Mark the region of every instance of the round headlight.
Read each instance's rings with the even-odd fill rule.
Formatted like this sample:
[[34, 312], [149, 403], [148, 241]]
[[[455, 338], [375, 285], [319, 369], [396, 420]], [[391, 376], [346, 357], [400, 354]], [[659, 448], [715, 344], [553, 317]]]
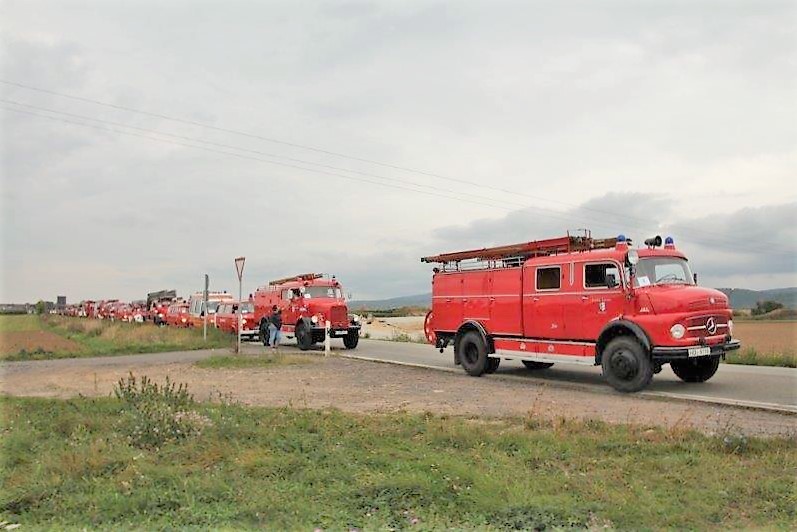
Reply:
[[671, 327], [670, 331], [671, 335], [674, 339], [680, 339], [684, 336], [686, 331], [684, 326], [680, 324], [676, 324]]
[[313, 324], [317, 324], [318, 322], [318, 318], [317, 316], [313, 316], [311, 317], [311, 321]]
[[733, 322], [734, 321], [730, 320], [728, 322], [728, 334], [731, 335], [732, 335], [733, 331]]

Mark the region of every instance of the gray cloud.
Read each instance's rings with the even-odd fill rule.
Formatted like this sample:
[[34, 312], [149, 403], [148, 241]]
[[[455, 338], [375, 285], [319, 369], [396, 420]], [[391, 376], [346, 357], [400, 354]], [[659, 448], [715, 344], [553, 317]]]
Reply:
[[[794, 241], [795, 169], [797, 165], [797, 44], [793, 29], [795, 4], [775, 2], [608, 3], [578, 2], [437, 3], [303, 2], [67, 3], [29, 0], [4, 3], [2, 78], [32, 85], [428, 171], [460, 180], [445, 180], [10, 87], [1, 86], [3, 98], [147, 128], [438, 187], [442, 198], [18, 114], [0, 110], [2, 299], [29, 300], [64, 292], [70, 297], [138, 297], [150, 289], [174, 287], [184, 292], [200, 287], [202, 273], [210, 272], [218, 289], [233, 287], [232, 256], [248, 256], [248, 290], [272, 277], [310, 269], [336, 273], [358, 297], [387, 296], [428, 289], [428, 270], [417, 258], [428, 253], [560, 235], [566, 230], [590, 226], [596, 235], [674, 233], [708, 283], [765, 287], [795, 284], [793, 261], [762, 258], [760, 241]], [[468, 185], [463, 180], [487, 184], [492, 190]], [[463, 193], [474, 203], [450, 198]]]

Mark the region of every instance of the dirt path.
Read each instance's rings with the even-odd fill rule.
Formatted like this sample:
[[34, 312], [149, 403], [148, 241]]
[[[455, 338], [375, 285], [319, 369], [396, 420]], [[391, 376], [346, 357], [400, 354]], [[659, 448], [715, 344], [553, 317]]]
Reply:
[[5, 394], [67, 398], [80, 394], [102, 396], [110, 394], [114, 383], [129, 372], [161, 380], [168, 377], [187, 384], [199, 400], [222, 394], [249, 405], [335, 408], [352, 412], [428, 411], [440, 414], [477, 416], [539, 416], [546, 419], [567, 418], [602, 420], [608, 422], [695, 429], [707, 433], [740, 432], [753, 435], [782, 435], [797, 436], [797, 416], [705, 404], [644, 399], [635, 396], [608, 394], [561, 388], [530, 382], [511, 382], [486, 378], [476, 379], [464, 375], [332, 357], [327, 359], [319, 356], [316, 364], [240, 370], [201, 369], [188, 362], [171, 362], [166, 358], [131, 357], [129, 361], [106, 359], [104, 363], [81, 360], [3, 364], [0, 390]]

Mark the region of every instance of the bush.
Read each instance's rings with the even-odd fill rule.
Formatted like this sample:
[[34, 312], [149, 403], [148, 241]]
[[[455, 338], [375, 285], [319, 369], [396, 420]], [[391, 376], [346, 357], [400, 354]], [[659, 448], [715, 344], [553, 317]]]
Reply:
[[125, 404], [123, 411], [122, 428], [131, 444], [137, 447], [151, 449], [157, 448], [168, 442], [179, 440], [200, 434], [203, 429], [212, 424], [211, 420], [191, 409], [197, 405], [186, 384], [171, 382], [167, 376], [165, 384], [160, 385], [143, 376], [139, 381], [131, 372], [126, 379], [120, 379], [114, 389], [115, 396]]
[[784, 304], [774, 301], [769, 300], [765, 301], [760, 301], [756, 303], [756, 307], [751, 310], [751, 314], [754, 316], [763, 315], [778, 309], [783, 308]]

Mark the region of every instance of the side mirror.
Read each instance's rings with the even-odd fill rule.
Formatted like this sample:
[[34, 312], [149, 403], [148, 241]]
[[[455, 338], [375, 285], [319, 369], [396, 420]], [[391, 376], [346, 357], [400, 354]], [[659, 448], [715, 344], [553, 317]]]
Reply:
[[638, 252], [634, 249], [630, 249], [632, 250], [629, 250], [626, 256], [626, 260], [627, 264], [632, 266], [636, 265], [639, 261], [639, 257]]
[[693, 281], [696, 286], [698, 283], [698, 277], [697, 273], [693, 273]]
[[606, 285], [608, 289], [612, 289], [616, 288], [619, 284], [617, 278], [612, 274], [607, 274], [605, 279], [606, 281]]

